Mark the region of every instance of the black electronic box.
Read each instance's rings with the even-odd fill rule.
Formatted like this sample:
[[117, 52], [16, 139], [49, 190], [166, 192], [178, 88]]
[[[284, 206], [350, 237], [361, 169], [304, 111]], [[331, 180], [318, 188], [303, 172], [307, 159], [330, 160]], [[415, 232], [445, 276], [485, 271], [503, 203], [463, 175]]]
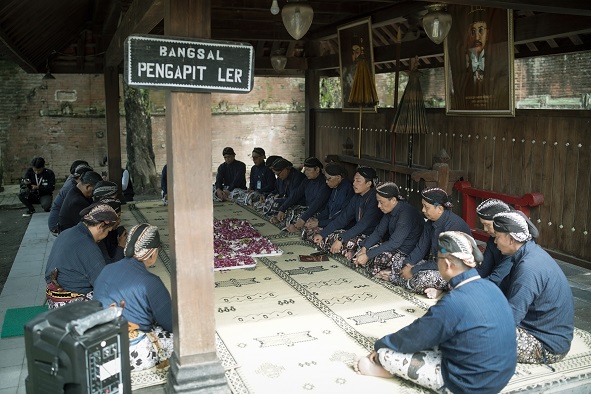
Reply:
[[26, 390], [28, 394], [46, 393], [50, 394], [63, 393], [83, 393], [94, 394], [131, 393], [128, 328], [127, 322], [121, 315], [121, 308], [111, 308], [103, 309], [98, 301], [75, 302], [62, 307], [44, 312], [25, 324], [25, 343], [28, 368], [28, 375], [26, 379]]

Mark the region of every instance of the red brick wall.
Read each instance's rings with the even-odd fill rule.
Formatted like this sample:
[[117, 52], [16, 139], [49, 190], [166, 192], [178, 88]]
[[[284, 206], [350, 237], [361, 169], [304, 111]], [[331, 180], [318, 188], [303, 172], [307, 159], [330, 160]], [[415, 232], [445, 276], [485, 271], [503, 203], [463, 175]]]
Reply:
[[[44, 156], [48, 167], [55, 171], [57, 180], [63, 180], [68, 175], [71, 162], [77, 159], [85, 159], [99, 172], [107, 169], [98, 165], [106, 154], [106, 132], [103, 75], [57, 75], [55, 80], [43, 81], [41, 74], [26, 74], [18, 66], [0, 57], [0, 176], [3, 184], [16, 183], [28, 167], [33, 156]], [[246, 162], [248, 169], [253, 164], [249, 154], [255, 146], [261, 146], [270, 154], [284, 155], [295, 163], [303, 163], [304, 147], [304, 101], [303, 78], [256, 78], [253, 91], [249, 94], [212, 94], [213, 134], [212, 171], [216, 170], [222, 159], [221, 152], [224, 146], [234, 146], [238, 159]], [[156, 157], [156, 167], [159, 172], [166, 161], [165, 100], [165, 91], [151, 91], [152, 107], [153, 144]], [[121, 121], [122, 163], [126, 164], [125, 139], [125, 120], [122, 102], [120, 105]]]

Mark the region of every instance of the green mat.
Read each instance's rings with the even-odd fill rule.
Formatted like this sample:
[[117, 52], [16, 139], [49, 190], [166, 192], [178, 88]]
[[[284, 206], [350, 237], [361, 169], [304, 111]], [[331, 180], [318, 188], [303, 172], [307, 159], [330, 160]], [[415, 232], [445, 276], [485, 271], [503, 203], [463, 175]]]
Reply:
[[9, 309], [7, 310], [5, 316], [0, 337], [3, 338], [24, 335], [24, 324], [39, 314], [48, 310], [47, 306], [43, 306], [37, 306]]

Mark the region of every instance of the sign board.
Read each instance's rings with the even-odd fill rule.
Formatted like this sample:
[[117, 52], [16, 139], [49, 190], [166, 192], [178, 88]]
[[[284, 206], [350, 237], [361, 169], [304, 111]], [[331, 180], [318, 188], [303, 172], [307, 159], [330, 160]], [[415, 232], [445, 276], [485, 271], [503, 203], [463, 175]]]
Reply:
[[248, 93], [253, 89], [254, 66], [254, 49], [250, 44], [244, 43], [175, 37], [168, 37], [145, 35], [134, 35], [128, 37], [125, 42], [124, 76], [127, 84], [135, 88], [164, 89], [177, 91], [210, 92]]

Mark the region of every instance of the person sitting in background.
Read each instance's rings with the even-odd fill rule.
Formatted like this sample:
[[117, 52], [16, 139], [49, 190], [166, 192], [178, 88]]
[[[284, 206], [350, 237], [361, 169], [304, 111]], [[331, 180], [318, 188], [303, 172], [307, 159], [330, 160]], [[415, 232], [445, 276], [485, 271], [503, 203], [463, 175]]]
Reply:
[[[334, 254], [339, 253], [343, 254], [349, 261], [353, 258], [360, 244], [368, 235], [372, 233], [382, 217], [382, 213], [378, 207], [375, 187], [378, 181], [375, 169], [369, 167], [361, 166], [356, 171], [353, 182], [353, 187], [355, 194], [351, 199], [345, 209], [318, 234], [314, 236], [314, 241], [320, 249]], [[354, 223], [353, 227], [347, 228], [349, 223]]]
[[[379, 185], [376, 189], [377, 205], [384, 215], [373, 233], [360, 244], [361, 248], [354, 260], [355, 266], [365, 266], [375, 275], [383, 270], [392, 269], [400, 270], [403, 262], [416, 245], [423, 231], [424, 219], [420, 212], [402, 198], [398, 186], [392, 182], [387, 182]], [[382, 241], [389, 234], [389, 239]]]
[[125, 249], [125, 258], [115, 263], [106, 266], [95, 281], [94, 292], [94, 299], [99, 301], [106, 308], [113, 304], [124, 306], [122, 315], [129, 322], [130, 328], [129, 334], [130, 344], [129, 349], [131, 370], [136, 371], [150, 368], [165, 362], [171, 356], [173, 349], [173, 325], [171, 296], [161, 279], [147, 270], [156, 263], [159, 248], [161, 244], [158, 228], [145, 223], [131, 227]]
[[55, 175], [52, 170], [45, 168], [45, 160], [41, 157], [35, 157], [31, 162], [31, 167], [28, 168], [21, 182], [20, 189], [18, 196], [19, 200], [26, 206], [27, 212], [22, 216], [31, 216], [35, 211], [33, 204], [40, 204], [45, 212], [49, 212], [52, 204], [53, 194], [55, 187]]
[[92, 204], [92, 195], [94, 188], [97, 183], [102, 181], [102, 176], [93, 171], [86, 171], [81, 177], [77, 185], [68, 192], [61, 207], [59, 217], [59, 232], [63, 231], [76, 225], [80, 222], [80, 211]]
[[[278, 158], [274, 162], [271, 168], [276, 178], [275, 194], [269, 195], [265, 201], [263, 211], [266, 215], [271, 216], [271, 221], [274, 222], [274, 216], [277, 212], [279, 207], [297, 190], [302, 182], [307, 182], [306, 178], [303, 173], [294, 168], [292, 163], [286, 159], [282, 158]], [[297, 202], [297, 205], [305, 203], [304, 197], [302, 200]]]
[[125, 200], [127, 202], [133, 201], [135, 194], [132, 181], [130, 175], [129, 171], [126, 169], [122, 169], [122, 193]]
[[236, 155], [232, 147], [224, 147], [223, 152], [224, 162], [220, 164], [217, 171], [215, 185], [215, 196], [222, 201], [227, 201], [231, 192], [236, 188], [246, 190], [246, 165], [242, 162], [234, 159]]
[[249, 188], [246, 190], [250, 193], [248, 199], [251, 204], [265, 199], [268, 194], [272, 193], [275, 189], [275, 176], [271, 169], [265, 164], [265, 159], [266, 157], [264, 149], [259, 147], [254, 147], [252, 154], [252, 159], [255, 165], [251, 166]]
[[55, 240], [48, 258], [45, 273], [45, 279], [47, 283], [46, 298], [50, 310], [72, 302], [83, 301], [92, 299], [95, 280], [106, 264], [102, 253], [97, 243], [106, 237], [109, 232], [116, 224], [118, 217], [115, 211], [107, 204], [97, 202], [87, 207], [79, 213], [82, 219], [77, 225], [62, 232], [59, 237]]
[[[277, 223], [285, 222], [288, 232], [294, 232], [301, 231], [306, 221], [311, 217], [319, 212], [325, 205], [330, 195], [331, 191], [327, 185], [325, 177], [322, 172], [323, 164], [316, 157], [309, 157], [304, 162], [304, 174], [307, 178], [304, 182], [300, 183], [299, 187], [288, 197], [278, 209], [275, 218], [271, 221]], [[304, 208], [298, 208], [302, 200], [304, 200]], [[296, 223], [291, 223], [292, 219], [297, 217]], [[291, 211], [290, 215], [286, 216], [289, 209]]]
[[476, 209], [477, 214], [485, 232], [489, 234], [484, 253], [484, 258], [482, 263], [476, 267], [481, 277], [490, 280], [498, 286], [509, 273], [511, 269], [512, 265], [510, 256], [504, 256], [495, 244], [495, 234], [493, 226], [493, 217], [498, 213], [511, 211], [511, 207], [502, 201], [497, 199], [487, 199], [480, 204]]
[[393, 268], [381, 271], [377, 276], [385, 280], [389, 280], [394, 284], [412, 291], [418, 294], [425, 294], [430, 298], [437, 298], [443, 290], [448, 288], [448, 284], [441, 276], [437, 270], [437, 242], [439, 234], [446, 231], [460, 231], [470, 235], [472, 231], [463, 219], [451, 211], [453, 206], [446, 192], [439, 188], [427, 188], [422, 191], [422, 212], [427, 219], [421, 236], [416, 246], [402, 263], [402, 269]]
[[57, 236], [59, 233], [59, 213], [64, 200], [69, 191], [76, 186], [82, 174], [85, 172], [94, 170], [83, 160], [75, 160], [70, 167], [70, 174], [54, 200], [51, 207], [48, 219], [48, 226], [52, 235]]
[[161, 177], [161, 197], [164, 204], [164, 205], [168, 205], [168, 201], [167, 182], [167, 164], [165, 164], [162, 170]]
[[532, 240], [538, 235], [538, 230], [521, 211], [511, 211], [497, 213], [493, 218], [493, 226], [495, 233], [495, 243], [503, 255], [511, 257], [512, 267], [510, 272], [501, 283], [500, 288], [506, 296], [511, 308], [516, 328], [518, 362], [534, 364], [551, 364], [562, 360], [570, 350], [574, 331], [574, 301], [571, 288], [563, 272], [554, 259]]
[[353, 367], [359, 374], [389, 378], [396, 375], [439, 393], [499, 393], [509, 381], [515, 372], [517, 359], [514, 333], [515, 329], [510, 307], [500, 290], [490, 281], [482, 280], [474, 268], [482, 256], [473, 239], [465, 233], [452, 231], [440, 233], [438, 241], [438, 269], [444, 280], [449, 282], [453, 290], [428, 309], [427, 313], [399, 331], [385, 336], [375, 342], [373, 352], [357, 361]]
[[322, 211], [317, 215], [308, 219], [304, 225], [305, 229], [302, 238], [313, 242], [314, 236], [333, 220], [348, 204], [354, 193], [352, 185], [348, 178], [347, 170], [341, 165], [337, 163], [328, 163], [324, 171], [327, 186], [332, 190], [326, 205]]

